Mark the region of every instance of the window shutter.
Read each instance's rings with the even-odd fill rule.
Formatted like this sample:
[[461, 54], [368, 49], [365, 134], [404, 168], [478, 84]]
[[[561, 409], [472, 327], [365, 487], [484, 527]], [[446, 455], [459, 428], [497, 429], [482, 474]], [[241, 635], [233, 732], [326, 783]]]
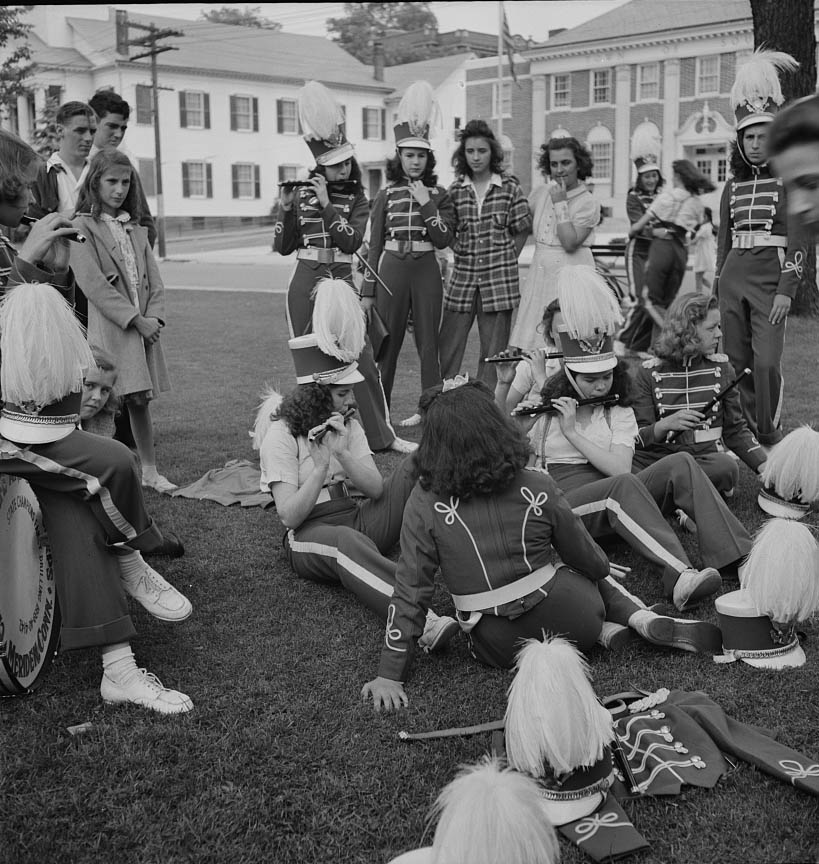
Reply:
[[188, 165], [185, 161], [182, 164], [182, 177], [183, 197], [188, 198], [190, 197], [189, 175], [188, 170]]
[[180, 128], [186, 128], [187, 126], [186, 97], [184, 91], [179, 91]]
[[258, 98], [253, 96], [252, 103], [252, 128], [254, 132], [259, 132], [258, 102]]
[[365, 140], [368, 138], [367, 117], [367, 109], [363, 107], [362, 112], [362, 136]]
[[230, 110], [230, 131], [236, 131], [238, 126], [237, 121], [236, 98], [235, 96], [229, 96]]
[[277, 110], [277, 133], [282, 134], [284, 130], [283, 105], [283, 102], [280, 98], [276, 100]]
[[212, 170], [212, 166], [209, 162], [206, 165], [206, 198], [213, 198]]
[[238, 168], [239, 167], [235, 165], [231, 165], [232, 191], [232, 197], [236, 200], [239, 196]]
[[279, 167], [278, 165], [278, 181], [280, 185], [283, 181], [284, 183], [284, 167], [280, 165]]
[[260, 169], [260, 165], [254, 165], [254, 198], [261, 199]]
[[386, 140], [386, 113], [385, 109], [380, 109], [381, 140]]
[[204, 112], [204, 129], [210, 129], [210, 107], [209, 94], [203, 94]]

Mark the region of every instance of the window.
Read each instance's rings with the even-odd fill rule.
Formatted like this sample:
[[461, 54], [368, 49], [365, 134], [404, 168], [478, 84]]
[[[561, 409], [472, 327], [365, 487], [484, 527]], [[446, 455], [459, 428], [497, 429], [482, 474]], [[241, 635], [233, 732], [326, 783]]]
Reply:
[[385, 110], [381, 108], [364, 108], [362, 111], [362, 120], [363, 138], [366, 140], [386, 140], [386, 130], [385, 126], [386, 114]]
[[612, 176], [613, 150], [613, 141], [611, 133], [605, 126], [598, 125], [589, 132], [587, 143], [593, 162], [593, 179], [597, 181], [610, 181]]
[[257, 132], [259, 128], [258, 119], [258, 100], [256, 97], [244, 96], [230, 96], [230, 129], [233, 131], [249, 131]]
[[698, 57], [696, 67], [696, 95], [707, 95], [719, 93], [720, 71], [720, 59], [719, 54], [705, 57]]
[[156, 186], [155, 163], [154, 159], [141, 159], [138, 160], [138, 172], [145, 196], [148, 197], [156, 195]]
[[722, 183], [726, 182], [727, 176], [727, 160], [724, 158], [720, 158], [717, 163], [717, 182]]
[[651, 63], [638, 66], [637, 99], [641, 101], [657, 100], [659, 97], [659, 63]]
[[278, 182], [280, 183], [288, 181], [293, 181], [298, 179], [299, 166], [295, 165], [280, 165], [278, 169]]
[[179, 95], [180, 123], [181, 128], [204, 129], [210, 129], [209, 94], [198, 91], [180, 91]]
[[710, 180], [712, 172], [712, 163], [710, 159], [697, 159], [696, 162], [696, 166], [699, 171]]
[[571, 76], [567, 74], [555, 75], [552, 78], [552, 108], [565, 107], [570, 107], [571, 100], [570, 91]]
[[[501, 105], [503, 117], [512, 117], [512, 112], [511, 108], [512, 104], [512, 91], [510, 82], [503, 82], [502, 95], [502, 103]], [[496, 118], [499, 116], [498, 109], [498, 82], [492, 84], [492, 116]]]
[[609, 104], [611, 101], [611, 77], [610, 70], [594, 70], [592, 78], [592, 104]]
[[232, 197], [235, 199], [257, 199], [261, 197], [260, 188], [260, 169], [259, 165], [248, 163], [236, 163], [231, 166], [232, 182]]
[[63, 102], [63, 88], [58, 85], [49, 85], [46, 89], [46, 97], [47, 103], [52, 103], [57, 106], [61, 105]]
[[293, 99], [277, 99], [277, 132], [280, 134], [298, 134], [300, 125], [297, 113], [297, 102]]
[[136, 85], [136, 123], [139, 125], [152, 125], [153, 121], [153, 103], [152, 88], [145, 85]]
[[213, 198], [212, 183], [212, 167], [209, 163], [194, 161], [182, 162], [183, 198]]

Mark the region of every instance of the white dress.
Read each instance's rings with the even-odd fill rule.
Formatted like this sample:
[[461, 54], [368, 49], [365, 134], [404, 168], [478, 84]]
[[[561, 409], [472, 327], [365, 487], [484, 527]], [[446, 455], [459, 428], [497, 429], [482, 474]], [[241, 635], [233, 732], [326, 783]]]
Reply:
[[536, 242], [534, 255], [524, 284], [521, 289], [521, 299], [509, 344], [528, 351], [543, 346], [543, 337], [538, 329], [546, 306], [557, 297], [556, 275], [563, 266], [587, 265], [594, 266], [594, 259], [589, 247], [594, 241], [594, 228], [598, 225], [600, 217], [600, 206], [583, 182], [567, 193], [570, 220], [577, 229], [592, 228], [580, 248], [571, 253], [565, 251], [557, 236], [557, 221], [548, 185], [538, 187], [529, 195], [529, 203], [534, 215], [533, 230]]

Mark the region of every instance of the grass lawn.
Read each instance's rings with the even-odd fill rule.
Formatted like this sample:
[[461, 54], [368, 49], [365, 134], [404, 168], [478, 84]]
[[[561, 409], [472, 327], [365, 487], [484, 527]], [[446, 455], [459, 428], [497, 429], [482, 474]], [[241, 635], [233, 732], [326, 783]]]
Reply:
[[[489, 748], [488, 735], [402, 745], [396, 733], [471, 724], [502, 717], [511, 673], [487, 670], [471, 659], [461, 636], [442, 655], [418, 658], [408, 689], [411, 705], [401, 716], [377, 716], [359, 700], [360, 687], [375, 675], [384, 626], [343, 592], [296, 580], [280, 553], [281, 525], [273, 509], [244, 510], [145, 493], [159, 524], [174, 528], [186, 542], [186, 556], [159, 567], [194, 603], [194, 616], [182, 625], [162, 624], [134, 605], [137, 661], [192, 697], [197, 710], [183, 718], [163, 718], [140, 709], [104, 707], [99, 696], [100, 662], [96, 650], [61, 654], [35, 696], [0, 702], [0, 863], [58, 862], [266, 862], [270, 864], [377, 864], [422, 842], [427, 809], [461, 763], [473, 761]], [[293, 384], [282, 295], [232, 294], [171, 291], [168, 328], [163, 335], [175, 390], [155, 405], [160, 470], [178, 482], [189, 482], [232, 458], [253, 458], [248, 436], [260, 390], [266, 382], [288, 389]], [[740, 763], [713, 791], [689, 790], [679, 797], [628, 802], [626, 811], [653, 847], [637, 863], [815, 862], [819, 856], [819, 802]], [[777, 731], [783, 742], [819, 762], [818, 628], [811, 624], [805, 646], [809, 662], [801, 669], [776, 674], [637, 644], [617, 656], [597, 650], [591, 657], [596, 689], [601, 695], [637, 688], [703, 689], [737, 719]], [[786, 356], [786, 427], [817, 420], [816, 350], [818, 322], [791, 321]], [[399, 367], [393, 415], [400, 419], [413, 412], [418, 394], [418, 360], [409, 344]], [[659, 579], [622, 547], [615, 547], [613, 559], [635, 567], [627, 585], [650, 603], [661, 599]], [[735, 508], [750, 528], [761, 525], [753, 476], [744, 468]], [[66, 727], [88, 721], [92, 729], [72, 738]], [[563, 843], [565, 862], [589, 860]], [[398, 457], [378, 455], [381, 470], [389, 471]], [[450, 599], [440, 592], [438, 612], [451, 610]], [[476, 356], [473, 343], [466, 368], [474, 369]]]

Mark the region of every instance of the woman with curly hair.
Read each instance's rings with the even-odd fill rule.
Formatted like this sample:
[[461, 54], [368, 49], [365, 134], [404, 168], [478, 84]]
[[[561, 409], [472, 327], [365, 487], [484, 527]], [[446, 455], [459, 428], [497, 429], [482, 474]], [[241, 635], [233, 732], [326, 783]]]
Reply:
[[[409, 85], [398, 106], [398, 124], [394, 128], [396, 153], [387, 160], [386, 175], [389, 185], [376, 196], [370, 215], [369, 263], [371, 268], [364, 277], [361, 291], [363, 296], [375, 295], [377, 308], [390, 335], [382, 355], [378, 358], [384, 392], [389, 406], [397, 364], [410, 315], [413, 322], [413, 333], [420, 364], [422, 391], [441, 382], [438, 342], [444, 286], [435, 250], [448, 248], [454, 238], [455, 212], [446, 190], [437, 184], [436, 161], [428, 140], [437, 108], [430, 85], [423, 80]], [[416, 414], [400, 425], [416, 425], [421, 420]], [[375, 272], [384, 284], [376, 283]]]
[[[714, 594], [721, 586], [720, 570], [734, 573], [740, 559], [750, 551], [751, 537], [727, 506], [691, 455], [681, 450], [645, 467], [634, 465], [634, 441], [638, 429], [632, 405], [631, 384], [627, 363], [614, 355], [612, 337], [621, 318], [617, 303], [603, 279], [592, 267], [564, 268], [557, 281], [563, 323], [560, 329], [563, 370], [546, 381], [541, 400], [552, 409], [519, 421], [527, 427], [536, 466], [547, 469], [595, 539], [617, 534], [644, 557], [662, 568], [665, 593], [681, 611]], [[665, 518], [679, 511], [699, 527], [697, 537], [704, 569], [696, 570]], [[616, 404], [579, 404], [580, 400], [600, 399], [617, 396]]]
[[593, 163], [590, 152], [575, 137], [552, 138], [542, 145], [538, 166], [545, 179], [552, 181], [533, 190], [529, 197], [529, 204], [533, 214], [533, 231], [536, 242], [534, 255], [521, 294], [521, 300], [510, 341], [511, 346], [527, 351], [537, 348], [541, 343], [541, 335], [536, 331], [544, 309], [556, 296], [556, 276], [561, 267], [595, 264], [590, 248], [594, 240], [594, 230], [600, 220], [600, 206], [583, 181], [591, 176]]
[[531, 227], [531, 215], [527, 201], [517, 179], [503, 170], [503, 152], [490, 127], [483, 120], [470, 120], [461, 132], [459, 145], [451, 161], [458, 177], [449, 189], [456, 216], [456, 236], [453, 244], [454, 260], [453, 272], [444, 294], [444, 310], [439, 338], [441, 371], [444, 378], [453, 377], [460, 372], [469, 333], [477, 316], [480, 351], [477, 377], [494, 388], [496, 378], [494, 367], [483, 360], [508, 346], [513, 311], [520, 300], [518, 265], [517, 260]]
[[[272, 494], [279, 518], [287, 530], [283, 543], [291, 565], [297, 576], [324, 584], [341, 585], [385, 621], [395, 578], [395, 562], [387, 557], [397, 543], [404, 506], [416, 479], [414, 455], [405, 457], [385, 481], [376, 466], [361, 425], [351, 415], [356, 408], [353, 387], [364, 379], [354, 359], [364, 338], [363, 322], [354, 349], [339, 351], [337, 338], [325, 342], [323, 329], [288, 341], [295, 364], [298, 386], [282, 399], [277, 393], [268, 393], [257, 414], [253, 435], [254, 447], [260, 451], [261, 489]], [[453, 618], [440, 618], [430, 611], [420, 645], [427, 651], [443, 646], [458, 628]], [[320, 312], [326, 296], [349, 294], [346, 302], [354, 308], [358, 302], [351, 287], [341, 280], [323, 280], [317, 287], [316, 304]]]
[[755, 472], [761, 473], [766, 457], [743, 417], [738, 391], [734, 388], [704, 413], [707, 403], [733, 385], [735, 374], [728, 357], [717, 352], [721, 336], [719, 298], [696, 293], [689, 293], [677, 298], [669, 309], [664, 325], [655, 344], [656, 358], [645, 361], [637, 373], [635, 381], [634, 411], [639, 429], [633, 463], [638, 468], [644, 468], [673, 453], [686, 452], [692, 455], [716, 488], [729, 498], [739, 477], [738, 463], [720, 445], [721, 441]]
[[458, 621], [468, 637], [471, 654], [480, 662], [495, 668], [511, 668], [521, 639], [542, 639], [543, 633], [562, 634], [586, 653], [601, 636], [605, 622], [636, 633], [653, 644], [689, 650], [721, 645], [718, 628], [702, 622], [682, 621], [656, 615], [609, 577], [609, 562], [547, 473], [526, 467], [530, 450], [525, 436], [500, 411], [483, 382], [448, 382], [421, 397], [425, 431], [417, 454], [418, 482], [407, 503], [401, 533], [401, 553], [377, 678], [362, 687], [363, 699], [372, 698], [375, 709], [396, 710], [409, 703], [404, 687], [412, 662], [414, 638], [420, 633], [433, 594], [437, 569], [456, 606]]

